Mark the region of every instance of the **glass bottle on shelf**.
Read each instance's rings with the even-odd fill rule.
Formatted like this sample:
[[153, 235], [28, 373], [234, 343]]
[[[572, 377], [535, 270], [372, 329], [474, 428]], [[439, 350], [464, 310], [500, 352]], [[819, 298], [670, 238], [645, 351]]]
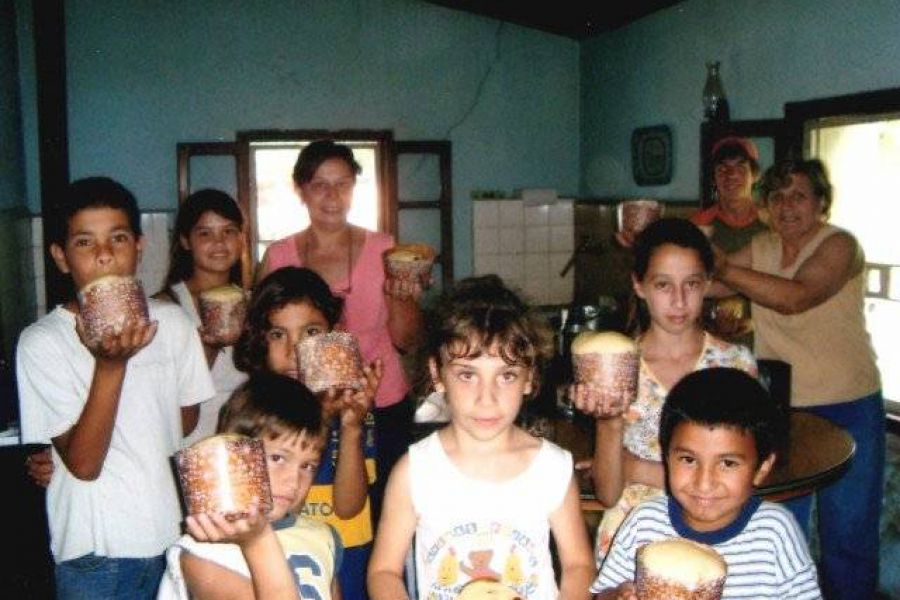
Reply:
[[719, 75], [720, 61], [711, 61], [706, 63], [707, 71], [707, 76], [703, 91], [704, 118], [708, 121], [715, 122], [726, 122], [730, 118], [728, 101], [725, 95], [724, 89]]

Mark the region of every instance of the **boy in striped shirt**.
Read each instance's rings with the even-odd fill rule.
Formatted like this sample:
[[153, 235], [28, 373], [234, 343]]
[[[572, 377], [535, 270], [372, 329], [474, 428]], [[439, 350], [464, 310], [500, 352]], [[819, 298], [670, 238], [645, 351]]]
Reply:
[[671, 389], [662, 411], [659, 434], [669, 495], [650, 500], [636, 507], [623, 523], [591, 589], [598, 599], [634, 599], [635, 553], [644, 544], [666, 538], [682, 537], [713, 546], [727, 563], [728, 571], [722, 598], [801, 600], [821, 598], [815, 567], [802, 534], [792, 515], [784, 507], [754, 498], [754, 490], [767, 476], [775, 462], [776, 450], [783, 447], [785, 419], [775, 402], [756, 380], [738, 369], [712, 368], [690, 373]]

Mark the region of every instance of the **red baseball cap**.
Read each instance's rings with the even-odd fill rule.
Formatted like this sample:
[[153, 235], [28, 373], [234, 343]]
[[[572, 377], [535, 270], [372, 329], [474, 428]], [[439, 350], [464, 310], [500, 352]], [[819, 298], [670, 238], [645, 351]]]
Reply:
[[758, 163], [759, 159], [759, 153], [755, 144], [748, 138], [736, 136], [727, 136], [716, 141], [712, 148], [711, 155], [714, 159], [721, 149], [728, 148], [735, 148], [748, 159]]

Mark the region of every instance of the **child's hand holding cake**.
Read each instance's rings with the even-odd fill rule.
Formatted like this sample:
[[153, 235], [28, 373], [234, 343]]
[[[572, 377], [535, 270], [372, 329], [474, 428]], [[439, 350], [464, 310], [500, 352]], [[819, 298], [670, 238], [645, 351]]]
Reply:
[[140, 281], [131, 276], [106, 275], [92, 281], [83, 287], [77, 294], [79, 313], [76, 319], [76, 328], [83, 342], [93, 354], [106, 359], [127, 359], [149, 343], [154, 337], [157, 324], [150, 322], [147, 301]]
[[621, 415], [636, 397], [639, 366], [639, 353], [636, 343], [628, 337], [616, 332], [589, 332], [580, 333], [572, 343], [571, 350], [575, 380], [571, 393], [574, 404], [581, 411], [596, 417], [607, 418]]
[[187, 515], [217, 514], [230, 521], [247, 518], [257, 512], [264, 515], [272, 509], [272, 499], [263, 441], [236, 434], [220, 434], [200, 441], [176, 453], [175, 460]]
[[326, 391], [323, 403], [326, 419], [340, 414], [341, 427], [361, 427], [367, 414], [373, 409], [375, 395], [383, 374], [383, 362], [377, 358], [372, 364], [362, 367], [362, 377], [359, 381], [357, 388], [342, 388], [331, 387]]
[[429, 287], [431, 280], [431, 271], [435, 256], [434, 250], [426, 244], [399, 244], [393, 248], [385, 252], [384, 257], [386, 278], [385, 289], [388, 295], [399, 298], [417, 297], [421, 292]]
[[314, 393], [322, 392], [331, 389], [342, 389], [359, 390], [364, 388], [366, 379], [364, 373], [357, 339], [351, 333], [334, 331], [308, 337], [298, 344], [296, 350], [300, 380]]

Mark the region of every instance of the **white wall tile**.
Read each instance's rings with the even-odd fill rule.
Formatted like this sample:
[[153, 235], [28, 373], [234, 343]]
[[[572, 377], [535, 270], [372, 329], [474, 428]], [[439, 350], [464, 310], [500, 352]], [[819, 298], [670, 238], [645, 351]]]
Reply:
[[501, 263], [499, 255], [476, 255], [474, 261], [473, 269], [475, 275], [493, 274], [497, 272]]
[[550, 207], [546, 205], [539, 206], [524, 206], [524, 222], [526, 227], [535, 226], [543, 226], [548, 224], [549, 211]]
[[483, 254], [497, 254], [500, 250], [499, 227], [485, 226], [479, 223], [474, 229], [473, 244], [473, 250], [476, 255]]
[[499, 202], [495, 200], [477, 200], [472, 202], [474, 207], [473, 218], [474, 227], [485, 226], [493, 226], [499, 224]]
[[520, 290], [527, 301], [540, 304], [563, 304], [571, 302], [575, 271], [571, 271], [564, 277], [560, 277], [559, 272], [570, 257], [574, 247], [574, 208], [572, 200], [564, 199], [550, 206], [525, 206], [518, 200], [479, 200], [474, 203], [473, 241], [474, 269], [475, 274], [495, 273], [500, 276], [509, 287]]
[[552, 225], [571, 225], [574, 221], [574, 204], [572, 200], [564, 199], [566, 200], [559, 200], [549, 208], [549, 223]]
[[547, 253], [525, 253], [523, 267], [525, 277], [533, 277], [546, 280], [549, 272], [548, 266], [549, 264]]
[[499, 210], [499, 222], [504, 227], [521, 227], [524, 223], [524, 208], [521, 200], [506, 200], [498, 202]]
[[502, 227], [499, 231], [499, 238], [500, 252], [509, 253], [521, 253], [524, 249], [524, 241], [525, 233], [521, 225], [517, 227]]
[[522, 281], [522, 289], [528, 302], [534, 304], [545, 304], [549, 303], [548, 298], [548, 281], [546, 277], [540, 277], [530, 274]]
[[516, 253], [502, 253], [498, 255], [497, 274], [509, 285], [519, 285], [523, 279], [523, 255]]
[[540, 226], [536, 227], [525, 227], [525, 251], [529, 253], [547, 253], [549, 249], [549, 239], [550, 235], [548, 226]]

